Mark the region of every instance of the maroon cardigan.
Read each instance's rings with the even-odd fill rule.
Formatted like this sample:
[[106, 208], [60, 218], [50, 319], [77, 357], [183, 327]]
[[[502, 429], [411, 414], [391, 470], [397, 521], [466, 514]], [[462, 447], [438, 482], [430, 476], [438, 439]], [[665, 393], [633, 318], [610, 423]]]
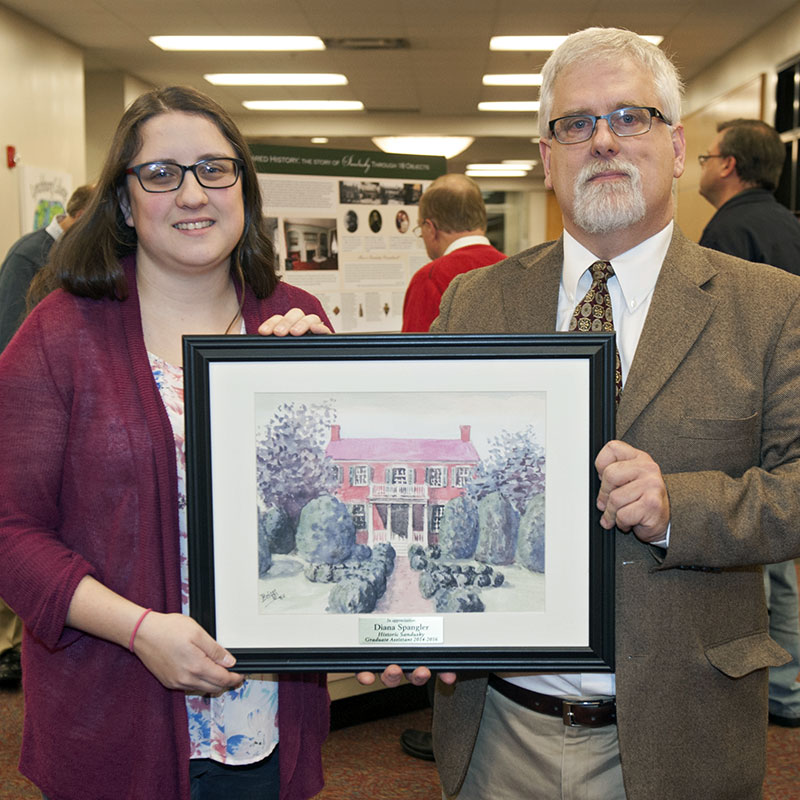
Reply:
[[[130, 292], [126, 301], [90, 300], [58, 291], [41, 301], [0, 357], [0, 419], [4, 420], [0, 464], [0, 594], [25, 622], [23, 653], [25, 715], [20, 770], [53, 800], [113, 799], [118, 800], [189, 800], [188, 725], [183, 692], [166, 690], [129, 650], [65, 626], [69, 603], [80, 580], [88, 574], [131, 601], [165, 612], [181, 611], [176, 463], [172, 430], [151, 373], [142, 333], [132, 257], [125, 262]], [[321, 746], [329, 726], [328, 695], [322, 674], [280, 676], [279, 701], [281, 800], [306, 800], [322, 788]], [[248, 334], [269, 316], [298, 306], [327, 320], [318, 300], [302, 290], [280, 283], [269, 298], [259, 301], [247, 290], [242, 310]]]

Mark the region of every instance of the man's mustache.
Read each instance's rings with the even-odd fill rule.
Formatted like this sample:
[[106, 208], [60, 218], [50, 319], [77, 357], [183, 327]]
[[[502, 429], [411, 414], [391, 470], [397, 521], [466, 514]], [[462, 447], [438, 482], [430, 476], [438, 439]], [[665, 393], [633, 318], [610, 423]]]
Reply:
[[582, 168], [579, 174], [579, 183], [585, 183], [599, 175], [612, 172], [620, 173], [632, 178], [638, 177], [639, 173], [637, 167], [629, 161], [622, 159], [617, 159], [609, 161], [599, 161], [588, 164]]

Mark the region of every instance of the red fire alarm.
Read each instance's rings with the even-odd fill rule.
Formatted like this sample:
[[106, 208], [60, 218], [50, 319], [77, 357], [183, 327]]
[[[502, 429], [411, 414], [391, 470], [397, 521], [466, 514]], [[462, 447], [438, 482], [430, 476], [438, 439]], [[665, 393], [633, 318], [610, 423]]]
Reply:
[[9, 169], [13, 169], [17, 164], [16, 148], [12, 145], [6, 146], [7, 158], [7, 165]]

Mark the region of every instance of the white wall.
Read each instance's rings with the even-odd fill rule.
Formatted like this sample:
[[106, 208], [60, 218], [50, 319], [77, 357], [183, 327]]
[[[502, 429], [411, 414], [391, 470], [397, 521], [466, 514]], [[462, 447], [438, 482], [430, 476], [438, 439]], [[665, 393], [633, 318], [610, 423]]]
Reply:
[[5, 149], [9, 144], [15, 146], [21, 163], [71, 173], [74, 187], [85, 182], [83, 57], [79, 49], [0, 6], [0, 116], [0, 231], [0, 256], [4, 255], [8, 248], [20, 235], [19, 170], [6, 167]]
[[476, 182], [483, 191], [503, 191], [508, 193], [507, 224], [506, 255], [511, 255], [546, 241], [547, 195], [542, 178], [510, 179], [496, 179], [476, 178]]
[[87, 71], [85, 77], [86, 115], [86, 163], [87, 179], [93, 181], [98, 178], [110, 143], [119, 121], [125, 109], [140, 95], [150, 90], [152, 87], [120, 71]]
[[713, 100], [744, 84], [763, 73], [767, 75], [764, 103], [765, 121], [772, 123], [774, 115], [776, 71], [783, 63], [800, 54], [800, 2], [760, 30], [755, 32], [739, 46], [728, 53], [697, 76], [687, 85], [683, 113], [688, 114], [705, 106]]

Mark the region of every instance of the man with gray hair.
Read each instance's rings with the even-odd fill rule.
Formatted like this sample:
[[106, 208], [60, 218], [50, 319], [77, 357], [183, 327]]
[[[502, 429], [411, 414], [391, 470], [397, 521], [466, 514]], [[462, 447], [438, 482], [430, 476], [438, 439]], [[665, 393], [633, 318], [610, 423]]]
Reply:
[[[541, 333], [582, 328], [581, 311], [592, 291], [610, 295], [609, 327], [614, 329], [619, 352], [616, 436], [597, 455], [599, 525], [616, 539], [616, 674], [443, 675], [437, 686], [433, 732], [436, 760], [446, 796], [463, 800], [505, 800], [521, 797], [648, 800], [761, 798], [765, 759], [768, 667], [784, 663], [789, 656], [769, 638], [761, 565], [800, 555], [800, 405], [800, 278], [703, 248], [687, 240], [674, 224], [673, 184], [684, 170], [685, 141], [680, 119], [681, 85], [673, 63], [656, 47], [628, 30], [593, 28], [572, 35], [552, 55], [543, 69], [540, 125], [545, 184], [555, 192], [563, 215], [564, 235], [497, 264], [456, 277], [444, 295], [433, 333]], [[384, 673], [385, 683], [398, 680], [395, 665]], [[420, 667], [411, 678], [420, 683], [428, 671]]]

